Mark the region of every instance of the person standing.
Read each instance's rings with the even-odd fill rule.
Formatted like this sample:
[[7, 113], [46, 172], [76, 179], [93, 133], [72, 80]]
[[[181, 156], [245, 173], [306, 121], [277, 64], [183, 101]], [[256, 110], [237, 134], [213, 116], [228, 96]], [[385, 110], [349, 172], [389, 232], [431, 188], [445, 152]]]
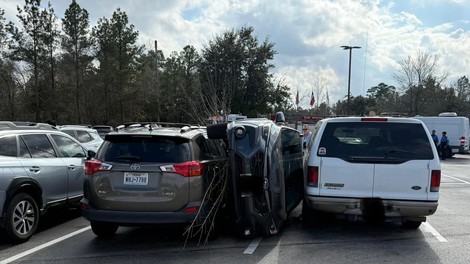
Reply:
[[438, 147], [439, 139], [437, 135], [436, 134], [436, 130], [432, 130], [432, 134], [431, 135], [436, 147]]
[[312, 132], [310, 131], [310, 127], [308, 125], [304, 124], [302, 129], [303, 135], [303, 143], [304, 147], [307, 147], [309, 143], [312, 136]]
[[446, 134], [448, 134], [444, 131], [443, 130], [442, 135], [440, 140], [439, 149], [440, 147], [441, 157], [444, 161], [446, 158], [451, 156], [451, 150], [449, 146], [449, 140]]

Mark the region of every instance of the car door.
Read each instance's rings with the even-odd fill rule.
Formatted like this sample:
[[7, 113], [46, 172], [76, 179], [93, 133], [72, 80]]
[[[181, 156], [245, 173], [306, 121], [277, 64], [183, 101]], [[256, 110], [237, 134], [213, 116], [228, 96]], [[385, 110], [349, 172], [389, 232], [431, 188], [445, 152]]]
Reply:
[[80, 198], [83, 194], [83, 173], [84, 165], [86, 158], [86, 152], [84, 148], [78, 143], [68, 137], [56, 134], [52, 134], [51, 136], [58, 148], [61, 159], [67, 168], [68, 182], [68, 186], [67, 190], [69, 199]]
[[350, 197], [371, 197], [372, 193], [374, 177], [374, 166], [370, 158], [370, 154], [367, 149], [367, 145], [363, 140], [364, 128], [356, 123], [333, 123], [327, 124], [321, 136], [321, 140], [315, 154], [317, 155], [318, 159], [312, 161], [318, 164], [319, 172], [319, 194], [323, 196]]
[[282, 162], [282, 175], [278, 176], [283, 178], [279, 180], [283, 181], [283, 188], [280, 189], [283, 193], [285, 202], [285, 208], [286, 212], [291, 212], [299, 203], [302, 199], [303, 195], [303, 152], [302, 139], [299, 132], [293, 129], [283, 127], [281, 130], [280, 146], [281, 144], [281, 153], [279, 162]]
[[38, 133], [34, 134], [24, 134], [19, 137], [20, 151], [19, 160], [25, 168], [29, 176], [39, 183], [42, 189], [43, 195], [43, 201], [44, 205], [60, 202], [61, 203], [67, 199], [68, 185], [68, 168], [56, 152], [48, 136], [44, 133]]

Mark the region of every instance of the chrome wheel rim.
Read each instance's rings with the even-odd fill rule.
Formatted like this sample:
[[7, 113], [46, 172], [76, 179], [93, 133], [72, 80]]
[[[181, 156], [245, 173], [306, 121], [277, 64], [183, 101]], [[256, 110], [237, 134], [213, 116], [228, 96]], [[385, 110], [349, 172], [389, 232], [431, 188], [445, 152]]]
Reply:
[[12, 217], [14, 230], [19, 234], [26, 235], [31, 232], [35, 224], [36, 220], [36, 213], [33, 206], [30, 202], [26, 201], [22, 201], [17, 204], [14, 210]]

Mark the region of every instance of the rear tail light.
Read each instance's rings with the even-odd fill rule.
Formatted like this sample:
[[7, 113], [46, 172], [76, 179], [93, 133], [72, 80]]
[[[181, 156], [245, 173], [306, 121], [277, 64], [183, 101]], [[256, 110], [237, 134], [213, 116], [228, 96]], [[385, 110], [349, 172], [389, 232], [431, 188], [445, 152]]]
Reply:
[[310, 166], [308, 167], [307, 176], [307, 186], [312, 187], [318, 187], [318, 182], [319, 178], [318, 171], [318, 167], [314, 166]]
[[85, 162], [84, 169], [84, 173], [88, 175], [92, 175], [97, 172], [100, 171], [110, 171], [113, 166], [110, 164], [104, 163], [99, 160], [88, 160]]
[[430, 191], [433, 192], [438, 192], [439, 190], [441, 179], [441, 171], [439, 170], [432, 170], [431, 175], [431, 186]]
[[460, 139], [460, 145], [463, 146], [466, 144], [466, 139], [463, 135]]
[[201, 176], [205, 167], [205, 165], [199, 162], [193, 161], [188, 161], [190, 162], [186, 162], [177, 164], [160, 166], [160, 170], [167, 172], [171, 172], [179, 174], [185, 177]]

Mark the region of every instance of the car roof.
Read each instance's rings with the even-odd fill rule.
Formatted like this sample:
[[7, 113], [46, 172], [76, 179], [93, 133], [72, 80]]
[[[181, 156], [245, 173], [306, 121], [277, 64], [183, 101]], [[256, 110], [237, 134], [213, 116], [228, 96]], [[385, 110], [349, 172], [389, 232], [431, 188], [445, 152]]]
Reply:
[[0, 130], [54, 130], [57, 128], [52, 125], [45, 123], [40, 123], [24, 121], [0, 121]]
[[341, 122], [384, 122], [403, 123], [418, 123], [422, 124], [422, 121], [413, 118], [397, 117], [371, 116], [367, 116], [369, 117], [336, 117], [323, 119], [318, 122], [320, 122], [324, 123]]
[[206, 133], [206, 127], [202, 126], [198, 126], [178, 123], [133, 123], [131, 124], [122, 125], [117, 127], [117, 131], [108, 133], [106, 137], [112, 136], [135, 135], [145, 135], [160, 136], [177, 137], [181, 137], [190, 139], [197, 135]]
[[60, 130], [82, 130], [92, 132], [97, 132], [97, 130], [89, 127], [88, 126], [76, 125], [62, 125], [57, 127]]

